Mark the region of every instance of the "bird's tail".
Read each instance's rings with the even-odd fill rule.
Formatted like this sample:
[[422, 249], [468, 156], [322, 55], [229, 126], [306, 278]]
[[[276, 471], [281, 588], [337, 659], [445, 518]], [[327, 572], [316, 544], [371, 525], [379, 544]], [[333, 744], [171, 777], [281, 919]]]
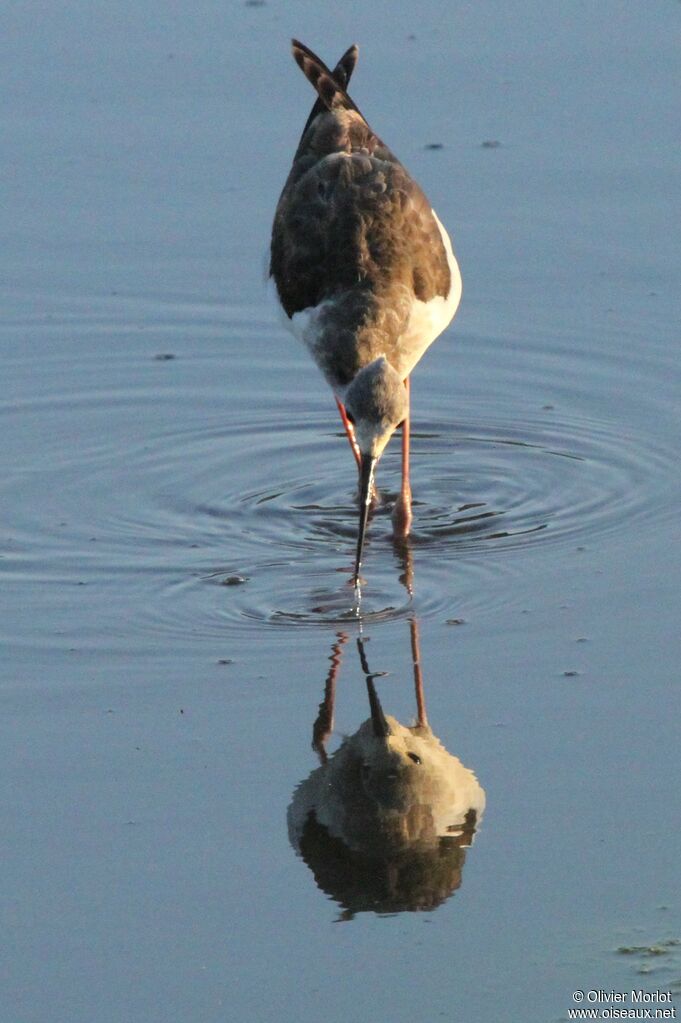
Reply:
[[346, 90], [358, 59], [359, 51], [357, 44], [352, 44], [346, 51], [339, 60], [333, 71], [333, 78]]
[[[357, 45], [353, 44], [343, 55], [338, 62], [333, 71], [328, 73], [342, 89], [346, 90], [357, 62], [359, 51]], [[301, 141], [313, 120], [326, 109], [326, 104], [318, 96], [305, 124], [302, 134]], [[312, 56], [323, 67], [324, 65], [308, 49], [294, 40], [294, 45]]]
[[316, 114], [319, 103], [328, 110], [341, 109], [359, 110], [345, 91], [358, 57], [358, 49], [356, 44], [349, 48], [341, 58], [333, 72], [308, 47], [296, 40], [292, 40], [292, 52], [295, 60], [318, 94], [319, 99], [309, 119], [308, 125]]

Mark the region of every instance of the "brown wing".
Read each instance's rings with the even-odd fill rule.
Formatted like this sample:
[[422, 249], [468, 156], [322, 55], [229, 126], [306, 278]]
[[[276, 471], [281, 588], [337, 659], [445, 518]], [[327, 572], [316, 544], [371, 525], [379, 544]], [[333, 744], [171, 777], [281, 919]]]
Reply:
[[[315, 305], [334, 294], [353, 289], [365, 289], [377, 295], [395, 287], [406, 288], [411, 296], [424, 301], [449, 292], [450, 274], [444, 247], [427, 199], [399, 162], [383, 158], [382, 144], [354, 114], [343, 117], [326, 114], [315, 135], [325, 134], [334, 144], [323, 158], [314, 160], [311, 154], [298, 160], [283, 193], [275, 217], [271, 253], [271, 268], [283, 307], [289, 317], [299, 310]], [[364, 146], [353, 145], [349, 136], [364, 133]]]

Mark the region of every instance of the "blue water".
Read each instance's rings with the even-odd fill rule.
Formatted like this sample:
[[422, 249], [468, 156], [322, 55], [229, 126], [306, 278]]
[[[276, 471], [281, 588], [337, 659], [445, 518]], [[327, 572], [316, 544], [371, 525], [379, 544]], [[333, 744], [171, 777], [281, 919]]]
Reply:
[[[7, 101], [0, 361], [0, 592], [4, 974], [0, 1017], [20, 1023], [328, 1019], [556, 1021], [566, 1019], [574, 989], [679, 989], [681, 953], [616, 952], [681, 938], [679, 802], [679, 445], [678, 58], [679, 4], [560, 3], [347, 5], [333, 12], [292, 4], [108, 5], [15, 5], [6, 13], [0, 74]], [[295, 788], [319, 762], [309, 745], [338, 633], [349, 635], [337, 676], [332, 750], [369, 715], [349, 584], [355, 541], [354, 468], [329, 392], [305, 353], [283, 332], [265, 298], [261, 274], [272, 212], [313, 96], [287, 52], [294, 33], [332, 62], [355, 39], [362, 49], [352, 91], [366, 116], [422, 183], [453, 238], [465, 282], [461, 311], [412, 376], [414, 533], [406, 550], [392, 544], [388, 509], [399, 484], [399, 446], [391, 445], [378, 469], [384, 502], [371, 523], [365, 561], [363, 631], [385, 710], [406, 722], [414, 715], [410, 621], [418, 621], [428, 712], [434, 731], [485, 787], [487, 808], [452, 894], [431, 912], [344, 914], [289, 843], [286, 818]]]

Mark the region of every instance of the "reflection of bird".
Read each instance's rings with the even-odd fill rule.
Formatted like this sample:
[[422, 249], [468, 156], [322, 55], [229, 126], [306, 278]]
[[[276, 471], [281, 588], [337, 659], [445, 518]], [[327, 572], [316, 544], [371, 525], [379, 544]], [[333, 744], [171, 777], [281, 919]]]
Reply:
[[313, 870], [319, 886], [337, 900], [349, 914], [363, 910], [379, 912], [435, 908], [460, 886], [466, 848], [470, 845], [485, 806], [485, 795], [474, 774], [445, 749], [428, 725], [419, 663], [417, 623], [411, 620], [417, 712], [417, 724], [407, 727], [382, 711], [360, 642], [360, 654], [366, 675], [371, 717], [328, 758], [325, 749], [325, 739], [332, 727], [335, 684], [340, 665], [341, 648], [348, 636], [342, 635], [335, 647], [325, 695], [313, 733], [322, 764], [297, 788], [288, 813], [290, 840]]
[[273, 225], [270, 271], [290, 330], [305, 343], [332, 388], [360, 470], [360, 519], [354, 578], [358, 582], [375, 465], [394, 430], [402, 423], [402, 486], [392, 517], [396, 536], [407, 536], [411, 522], [411, 493], [409, 481], [409, 375], [426, 350], [452, 319], [461, 296], [461, 279], [449, 238], [419, 186], [371, 128], [345, 91], [357, 59], [357, 47], [349, 48], [332, 73], [306, 46], [293, 41], [293, 56], [318, 93], [277, 208]]

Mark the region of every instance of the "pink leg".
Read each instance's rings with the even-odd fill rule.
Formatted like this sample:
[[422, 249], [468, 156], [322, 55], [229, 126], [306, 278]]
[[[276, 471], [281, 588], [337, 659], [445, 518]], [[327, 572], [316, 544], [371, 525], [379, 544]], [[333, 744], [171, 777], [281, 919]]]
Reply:
[[[408, 413], [402, 425], [402, 475], [401, 490], [392, 513], [393, 528], [394, 534], [397, 538], [405, 538], [409, 534], [412, 521], [412, 499], [409, 475], [410, 425], [410, 410], [408, 406]], [[410, 382], [408, 377], [405, 382], [408, 403], [410, 395]]]
[[359, 468], [361, 461], [361, 455], [354, 433], [354, 429], [347, 416], [344, 405], [336, 397], [336, 401], [341, 418], [358, 467]]

